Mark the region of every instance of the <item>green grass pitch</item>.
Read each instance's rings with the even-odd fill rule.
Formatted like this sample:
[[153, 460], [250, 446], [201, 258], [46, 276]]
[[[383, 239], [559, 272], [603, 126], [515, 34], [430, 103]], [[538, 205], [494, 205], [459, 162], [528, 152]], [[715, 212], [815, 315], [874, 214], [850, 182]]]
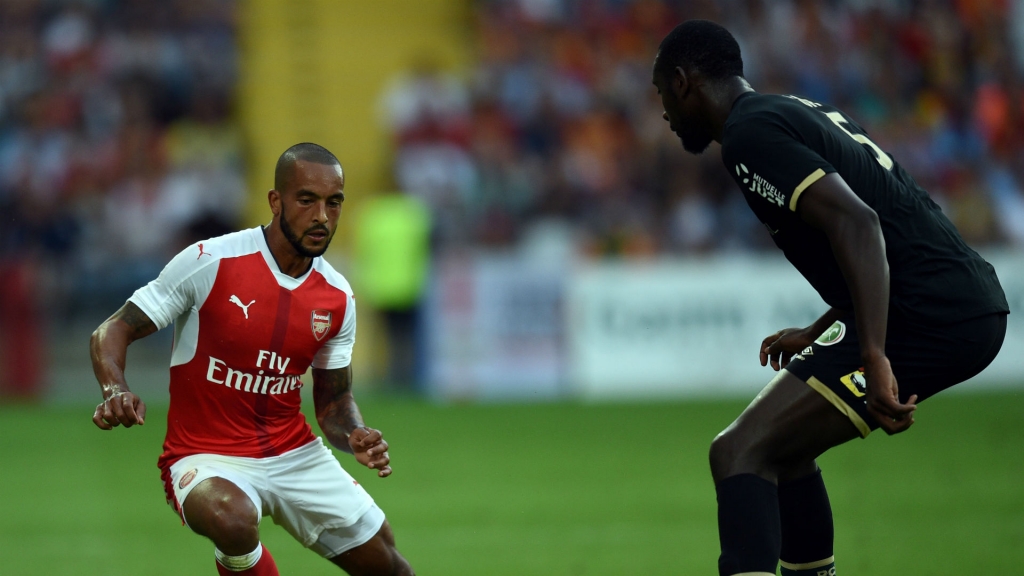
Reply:
[[[402, 551], [422, 575], [715, 575], [717, 540], [714, 493], [705, 462], [709, 442], [744, 406], [736, 402], [618, 404], [444, 405], [379, 398], [361, 401], [365, 418], [391, 442], [394, 476], [383, 480], [355, 467], [349, 455], [340, 455], [343, 464], [364, 484], [389, 516]], [[947, 395], [922, 404], [912, 431], [890, 439], [880, 432], [838, 448], [819, 460], [830, 489], [836, 521], [836, 556], [839, 575], [1018, 574], [1024, 572], [1024, 431], [1024, 393]], [[163, 436], [164, 409], [151, 407], [146, 427], [102, 433], [91, 425], [91, 408], [9, 406], [0, 408], [0, 573], [14, 575], [159, 575], [214, 574], [212, 545], [181, 526], [164, 502], [155, 462]], [[261, 534], [285, 575], [341, 574], [334, 567], [302, 548], [267, 518]]]

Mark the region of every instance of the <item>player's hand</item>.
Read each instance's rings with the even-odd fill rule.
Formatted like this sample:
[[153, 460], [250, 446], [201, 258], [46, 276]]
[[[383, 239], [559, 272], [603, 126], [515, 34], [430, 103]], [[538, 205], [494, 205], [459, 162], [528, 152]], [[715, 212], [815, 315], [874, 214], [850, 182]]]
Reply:
[[387, 477], [393, 472], [389, 465], [388, 444], [383, 438], [381, 431], [363, 426], [354, 430], [349, 435], [348, 442], [356, 459], [359, 463], [372, 469], [377, 469], [379, 477]]
[[136, 424], [143, 425], [146, 412], [146, 405], [137, 395], [130, 391], [122, 391], [113, 394], [97, 406], [92, 419], [95, 425], [103, 430], [110, 430], [122, 424], [127, 428]]
[[866, 383], [866, 400], [868, 412], [872, 415], [887, 434], [891, 435], [905, 431], [914, 423], [913, 413], [916, 409], [917, 395], [913, 395], [908, 399], [906, 404], [900, 403], [898, 395], [898, 385], [887, 358], [882, 358], [864, 366]]
[[807, 328], [786, 328], [766, 337], [761, 343], [759, 358], [761, 366], [766, 366], [770, 362], [772, 368], [776, 371], [786, 367], [794, 355], [802, 351], [814, 342], [815, 336], [809, 334]]

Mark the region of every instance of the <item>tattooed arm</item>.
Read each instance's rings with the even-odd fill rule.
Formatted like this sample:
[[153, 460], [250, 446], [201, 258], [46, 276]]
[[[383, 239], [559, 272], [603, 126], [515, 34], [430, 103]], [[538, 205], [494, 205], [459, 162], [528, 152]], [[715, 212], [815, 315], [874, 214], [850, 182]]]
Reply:
[[330, 370], [313, 368], [314, 393], [314, 402], [317, 421], [330, 444], [339, 450], [349, 453], [354, 452], [349, 445], [349, 435], [354, 429], [364, 427], [363, 419], [351, 391], [352, 377], [351, 366]]
[[314, 388], [313, 392], [316, 417], [322, 431], [331, 445], [340, 450], [354, 455], [358, 462], [372, 469], [378, 470], [378, 476], [385, 477], [391, 474], [389, 463], [388, 444], [382, 437], [380, 431], [366, 427], [351, 390], [352, 378], [351, 366], [335, 369], [313, 369]]
[[106, 431], [123, 424], [126, 428], [136, 424], [143, 425], [146, 409], [145, 405], [139, 397], [130, 391], [124, 377], [127, 348], [134, 341], [154, 333], [158, 329], [146, 314], [133, 303], [128, 302], [97, 328], [92, 335], [90, 342], [90, 352], [95, 376], [100, 385], [104, 401], [94, 410], [93, 421], [97, 427]]

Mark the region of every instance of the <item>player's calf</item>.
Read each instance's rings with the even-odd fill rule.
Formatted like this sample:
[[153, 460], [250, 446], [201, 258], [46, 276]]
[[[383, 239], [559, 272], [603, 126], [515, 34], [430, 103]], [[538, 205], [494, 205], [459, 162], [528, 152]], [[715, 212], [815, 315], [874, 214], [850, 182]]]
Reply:
[[778, 490], [782, 536], [782, 544], [780, 558], [782, 576], [835, 576], [833, 549], [834, 530], [829, 499], [820, 471], [815, 468], [813, 472], [786, 482], [780, 481]]
[[721, 553], [719, 560], [719, 575], [726, 576], [741, 574], [774, 575], [777, 567], [781, 542], [777, 489], [775, 484], [753, 474], [740, 474], [724, 479], [715, 486], [719, 504], [718, 518]]

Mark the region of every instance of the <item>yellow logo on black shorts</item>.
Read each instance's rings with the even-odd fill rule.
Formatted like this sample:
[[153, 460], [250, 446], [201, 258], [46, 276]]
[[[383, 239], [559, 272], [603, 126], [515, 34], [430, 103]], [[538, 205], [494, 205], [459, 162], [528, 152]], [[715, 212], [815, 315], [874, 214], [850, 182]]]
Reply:
[[866, 395], [866, 378], [862, 367], [861, 369], [841, 377], [840, 380], [856, 397], [862, 397]]

